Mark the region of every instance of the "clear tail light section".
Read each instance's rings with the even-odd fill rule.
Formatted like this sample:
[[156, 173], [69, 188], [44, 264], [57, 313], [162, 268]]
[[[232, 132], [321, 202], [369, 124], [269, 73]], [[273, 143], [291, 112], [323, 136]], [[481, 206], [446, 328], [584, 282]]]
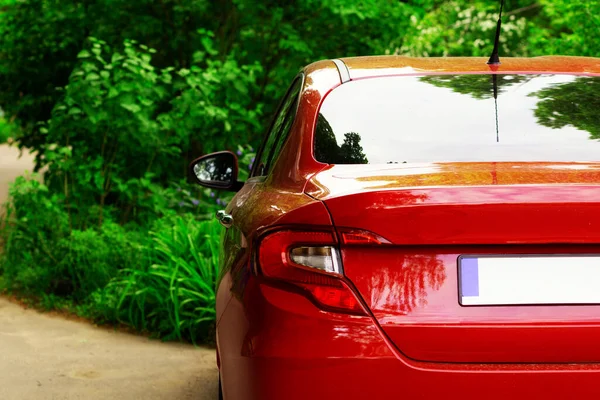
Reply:
[[303, 246], [301, 247], [296, 247], [291, 249], [290, 254], [290, 258], [292, 262], [299, 265], [317, 269], [329, 273], [341, 274], [341, 270], [337, 250], [332, 246]]
[[261, 241], [258, 254], [260, 269], [264, 277], [293, 285], [302, 290], [311, 301], [321, 308], [330, 311], [364, 315], [364, 311], [356, 296], [343, 280], [343, 274], [335, 233], [325, 231], [305, 231], [283, 230], [266, 235]]

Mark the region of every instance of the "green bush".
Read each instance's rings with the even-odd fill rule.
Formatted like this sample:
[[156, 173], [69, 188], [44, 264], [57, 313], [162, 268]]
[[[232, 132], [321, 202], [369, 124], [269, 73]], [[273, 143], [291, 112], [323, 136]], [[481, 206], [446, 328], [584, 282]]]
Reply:
[[211, 341], [215, 322], [215, 289], [218, 267], [218, 244], [221, 226], [215, 221], [199, 222], [192, 218], [177, 217], [157, 221], [150, 233], [151, 239], [142, 251], [145, 262], [122, 270], [104, 289], [95, 293], [91, 300], [96, 303], [94, 307], [99, 313], [98, 317], [108, 321], [124, 323], [143, 331], [150, 331], [165, 339], [175, 339], [206, 342]]
[[210, 342], [215, 318], [215, 288], [217, 276], [220, 224], [212, 221], [199, 221], [192, 213], [172, 214], [155, 221], [149, 229], [135, 225], [121, 226], [108, 219], [99, 227], [92, 227], [82, 230], [69, 228], [69, 214], [63, 209], [64, 197], [51, 192], [33, 176], [17, 178], [10, 191], [12, 202], [7, 208], [0, 237], [0, 271], [3, 288], [30, 299], [45, 308], [63, 307], [101, 322], [120, 323], [153, 333], [165, 339], [177, 339], [195, 342]]
[[6, 143], [10, 138], [12, 138], [16, 135], [17, 131], [17, 127], [13, 124], [8, 121], [1, 116], [2, 114], [1, 109], [0, 112], [0, 144]]
[[4, 220], [5, 229], [0, 230], [0, 246], [4, 246], [0, 258], [0, 271], [3, 275], [4, 285], [21, 294], [41, 297], [55, 295], [81, 302], [94, 291], [105, 286], [118, 270], [135, 258], [130, 235], [120, 226], [108, 221], [98, 229], [79, 230], [71, 228], [69, 216], [64, 207], [64, 197], [59, 194], [52, 194], [45, 185], [33, 177], [19, 177], [10, 189], [11, 204], [7, 205], [7, 211]]
[[[242, 133], [225, 135], [235, 123], [240, 132], [251, 132], [257, 114], [248, 95], [242, 93], [254, 84], [254, 67], [238, 66], [233, 60], [211, 61], [202, 69], [196, 66], [176, 71], [172, 68], [158, 69], [150, 64], [153, 50], [130, 41], [125, 41], [122, 51], [113, 50], [102, 41], [91, 39], [91, 47], [78, 54], [81, 62], [75, 69], [61, 99], [55, 107], [51, 119], [39, 128], [47, 142], [38, 160], [38, 165], [47, 168], [45, 179], [51, 191], [63, 193], [76, 227], [87, 227], [93, 222], [79, 212], [94, 206], [96, 224], [100, 226], [106, 217], [124, 224], [130, 222], [145, 224], [165, 214], [173, 205], [164, 203], [163, 198], [173, 198], [172, 193], [164, 193], [174, 188], [174, 181], [184, 187], [189, 162], [193, 156], [223, 148], [235, 149], [239, 143], [246, 143], [250, 138]], [[196, 54], [200, 63], [211, 50], [211, 37], [205, 36], [206, 51]], [[198, 187], [193, 189], [188, 186], [186, 190], [200, 192]]]

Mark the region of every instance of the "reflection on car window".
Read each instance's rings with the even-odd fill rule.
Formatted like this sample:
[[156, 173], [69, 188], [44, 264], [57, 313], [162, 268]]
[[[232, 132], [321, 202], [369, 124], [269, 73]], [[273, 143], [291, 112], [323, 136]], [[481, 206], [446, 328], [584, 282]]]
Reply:
[[315, 148], [315, 151], [317, 160], [327, 160], [328, 163], [339, 164], [367, 164], [368, 160], [360, 145], [361, 137], [358, 133], [354, 132], [344, 133], [343, 142], [340, 147], [330, 125], [321, 112], [318, 117], [315, 139], [318, 144]]
[[288, 91], [286, 97], [283, 101], [270, 129], [267, 135], [266, 141], [259, 155], [258, 161], [258, 166], [255, 175], [267, 175], [280, 150], [287, 137], [295, 116], [298, 99], [301, 87], [301, 79], [296, 79]]
[[315, 132], [314, 155], [318, 161], [336, 164], [505, 161], [600, 161], [600, 96], [600, 78], [568, 75], [497, 75], [497, 115], [491, 74], [476, 75], [445, 75], [384, 77], [352, 81], [338, 87], [327, 96], [321, 108]]

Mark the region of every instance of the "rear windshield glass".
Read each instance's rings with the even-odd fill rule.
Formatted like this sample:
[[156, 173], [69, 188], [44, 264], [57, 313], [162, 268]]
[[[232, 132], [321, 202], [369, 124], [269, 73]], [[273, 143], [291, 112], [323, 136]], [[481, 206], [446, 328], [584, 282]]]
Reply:
[[351, 81], [336, 88], [325, 99], [320, 110], [315, 133], [314, 153], [317, 160], [326, 163], [339, 164], [506, 161], [600, 161], [600, 77], [587, 77], [568, 75], [445, 75], [382, 77]]

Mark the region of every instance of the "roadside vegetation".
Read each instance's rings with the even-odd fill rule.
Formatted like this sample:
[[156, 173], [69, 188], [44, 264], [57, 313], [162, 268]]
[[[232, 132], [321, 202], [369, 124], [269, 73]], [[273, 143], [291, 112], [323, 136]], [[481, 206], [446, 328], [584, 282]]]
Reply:
[[13, 124], [5, 119], [2, 115], [1, 109], [0, 112], [0, 144], [7, 143], [16, 133], [18, 128]]
[[[17, 146], [37, 152], [36, 169], [44, 172], [41, 180], [34, 176], [20, 177], [13, 184], [0, 228], [0, 288], [43, 308], [67, 310], [101, 323], [124, 324], [160, 337], [201, 343], [212, 340], [220, 226], [210, 218], [232, 195], [205, 190], [190, 183], [186, 167], [192, 159], [214, 150], [229, 149], [238, 153], [244, 180], [270, 116], [286, 87], [301, 66], [317, 59], [370, 54], [398, 54], [420, 56], [488, 56], [491, 51], [499, 0], [458, 1], [440, 0], [389, 1], [303, 0], [295, 2], [240, 0], [158, 0], [93, 0], [84, 2], [31, 0], [0, 0], [0, 144], [11, 138]], [[600, 56], [600, 3], [562, 0], [506, 0], [500, 56], [532, 56], [550, 54]]]

